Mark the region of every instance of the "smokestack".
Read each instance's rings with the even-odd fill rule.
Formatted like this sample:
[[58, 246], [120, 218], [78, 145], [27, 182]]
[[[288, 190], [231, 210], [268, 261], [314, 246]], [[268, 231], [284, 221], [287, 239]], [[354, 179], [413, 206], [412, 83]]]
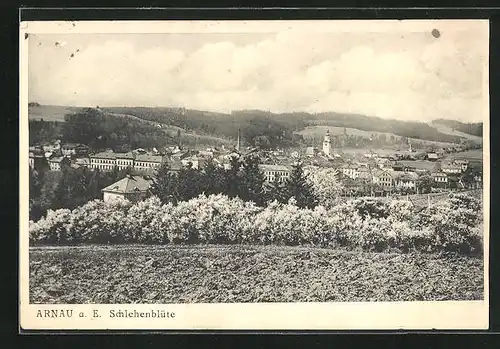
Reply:
[[180, 148], [181, 144], [181, 132], [179, 128], [177, 131], [177, 143], [179, 144], [177, 144]]
[[240, 134], [241, 132], [239, 128], [238, 130], [237, 139], [236, 150], [239, 151], [240, 149], [240, 141], [241, 143]]

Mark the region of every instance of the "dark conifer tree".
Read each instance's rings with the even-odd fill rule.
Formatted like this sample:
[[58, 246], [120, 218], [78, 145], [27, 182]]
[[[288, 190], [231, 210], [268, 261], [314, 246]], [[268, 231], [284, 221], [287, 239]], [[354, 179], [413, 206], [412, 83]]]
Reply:
[[191, 162], [189, 165], [181, 168], [178, 173], [177, 180], [177, 188], [176, 193], [177, 197], [177, 201], [186, 201], [199, 195], [202, 194], [203, 190], [201, 187], [200, 182], [201, 176], [198, 170], [193, 168]]
[[259, 167], [259, 160], [257, 157], [249, 156], [245, 160], [241, 169], [240, 198], [246, 201], [252, 201], [259, 205], [263, 205], [265, 201], [264, 192], [264, 177]]
[[209, 160], [205, 165], [200, 175], [200, 185], [203, 192], [207, 195], [224, 193], [227, 187], [226, 182], [224, 170], [216, 165], [213, 160]]
[[239, 196], [240, 192], [239, 183], [241, 179], [240, 176], [240, 169], [242, 165], [240, 161], [237, 157], [232, 157], [230, 160], [230, 168], [225, 171], [225, 194], [230, 197], [234, 197]]
[[297, 206], [301, 208], [312, 208], [316, 206], [317, 202], [312, 185], [308, 182], [305, 175], [303, 170], [303, 166], [300, 162], [294, 165], [289, 179], [286, 183], [286, 194], [288, 198], [295, 198]]
[[177, 192], [177, 187], [178, 179], [176, 175], [172, 173], [169, 165], [166, 161], [158, 170], [156, 174], [153, 179], [153, 182], [150, 188], [150, 193], [155, 196], [156, 196], [164, 203], [172, 202], [175, 203], [179, 200], [179, 196]]
[[278, 180], [273, 181], [275, 182], [265, 184], [265, 191], [266, 195], [265, 196], [266, 202], [271, 202], [275, 200], [281, 203], [287, 203], [289, 198], [287, 194], [287, 191], [286, 182], [281, 182]]

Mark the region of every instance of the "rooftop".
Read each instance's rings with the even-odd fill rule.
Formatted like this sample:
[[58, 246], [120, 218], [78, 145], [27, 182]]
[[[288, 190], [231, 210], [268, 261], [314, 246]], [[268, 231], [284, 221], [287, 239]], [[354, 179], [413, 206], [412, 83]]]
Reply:
[[75, 163], [80, 164], [89, 164], [89, 159], [87, 158], [77, 158], [76, 160], [75, 158]]
[[418, 175], [414, 172], [405, 172], [401, 173], [401, 171], [397, 171], [398, 173], [394, 177], [403, 180], [414, 180], [418, 179]]
[[151, 155], [145, 154], [137, 154], [135, 158], [136, 161], [150, 162], [154, 162], [161, 163], [163, 158], [162, 156]]
[[433, 175], [431, 176], [436, 176], [447, 177], [447, 174], [443, 172], [435, 172], [431, 174]]
[[441, 165], [442, 169], [461, 169], [461, 166], [457, 164], [450, 164], [444, 163]]
[[116, 153], [116, 158], [123, 159], [134, 159], [135, 157], [134, 153], [130, 152], [126, 152], [128, 153]]
[[375, 170], [372, 174], [377, 177], [382, 175], [386, 175], [393, 176], [392, 172], [403, 172], [401, 171], [387, 171], [379, 169], [380, 170]]
[[65, 158], [61, 156], [62, 157], [54, 157], [49, 159], [50, 162], [60, 162]]
[[289, 171], [291, 170], [290, 166], [281, 165], [271, 164], [262, 164], [258, 166], [260, 167], [260, 169], [264, 171]]
[[67, 149], [69, 148], [84, 147], [88, 147], [84, 145], [83, 144], [75, 143], [65, 143], [62, 147]]
[[127, 194], [125, 193], [143, 192], [148, 190], [152, 183], [152, 180], [144, 178], [144, 176], [134, 176], [130, 175], [118, 181], [101, 190], [107, 192], [120, 193]]
[[100, 152], [102, 153], [98, 153], [90, 155], [91, 158], [111, 159], [116, 159], [116, 155], [118, 154], [107, 152]]

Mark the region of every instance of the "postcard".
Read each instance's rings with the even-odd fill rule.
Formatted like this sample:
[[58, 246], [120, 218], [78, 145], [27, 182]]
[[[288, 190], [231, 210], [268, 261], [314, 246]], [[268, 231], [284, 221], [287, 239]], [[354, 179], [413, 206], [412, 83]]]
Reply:
[[132, 21], [20, 22], [20, 328], [24, 330], [363, 330], [488, 329], [489, 322], [488, 265], [489, 227], [489, 22], [485, 20], [280, 20], [274, 21]]

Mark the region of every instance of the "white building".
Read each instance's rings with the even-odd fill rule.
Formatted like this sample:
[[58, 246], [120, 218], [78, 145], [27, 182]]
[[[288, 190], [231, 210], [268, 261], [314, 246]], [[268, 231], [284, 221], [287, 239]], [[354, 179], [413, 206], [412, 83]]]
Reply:
[[90, 156], [90, 168], [93, 169], [98, 169], [104, 171], [112, 171], [113, 169], [116, 165], [116, 155], [115, 153], [107, 152], [101, 152], [103, 153], [99, 153], [91, 155]]
[[448, 183], [448, 177], [446, 173], [442, 172], [435, 172], [437, 173], [433, 173], [432, 176], [435, 182], [440, 183]]
[[393, 178], [394, 174], [392, 174], [396, 171], [390, 171], [378, 170], [373, 173], [373, 175], [372, 179], [374, 184], [377, 184], [383, 187], [388, 188], [392, 187], [393, 185]]
[[124, 178], [118, 181], [103, 189], [102, 188], [103, 197], [103, 201], [108, 202], [113, 200], [117, 198], [121, 198], [129, 200], [133, 202], [141, 200], [147, 197], [149, 189], [153, 181], [149, 177], [137, 176], [133, 176], [129, 175]]
[[124, 169], [128, 167], [130, 168], [134, 168], [134, 155], [131, 151], [127, 153], [116, 153], [116, 165], [120, 170]]
[[359, 166], [354, 164], [349, 164], [341, 168], [343, 175], [352, 179], [357, 179], [360, 173]]
[[146, 170], [149, 171], [154, 169], [158, 169], [161, 165], [162, 163], [162, 156], [149, 155], [143, 154], [138, 154], [135, 158], [134, 165], [134, 169], [142, 171]]
[[407, 172], [401, 173], [398, 171], [399, 172], [395, 174], [394, 179], [394, 185], [399, 188], [413, 189], [415, 190], [417, 186], [418, 175], [414, 172]]
[[439, 159], [439, 158], [438, 154], [434, 152], [431, 152], [427, 154], [427, 156], [428, 160], [433, 161], [435, 161]]
[[185, 166], [191, 165], [193, 169], [201, 169], [204, 165], [206, 161], [204, 158], [194, 155], [189, 157], [188, 157], [181, 160], [182, 165]]
[[291, 172], [291, 167], [284, 165], [261, 164], [259, 167], [263, 173], [265, 178], [265, 182], [271, 183], [276, 181], [283, 182], [287, 181], [289, 179]]

